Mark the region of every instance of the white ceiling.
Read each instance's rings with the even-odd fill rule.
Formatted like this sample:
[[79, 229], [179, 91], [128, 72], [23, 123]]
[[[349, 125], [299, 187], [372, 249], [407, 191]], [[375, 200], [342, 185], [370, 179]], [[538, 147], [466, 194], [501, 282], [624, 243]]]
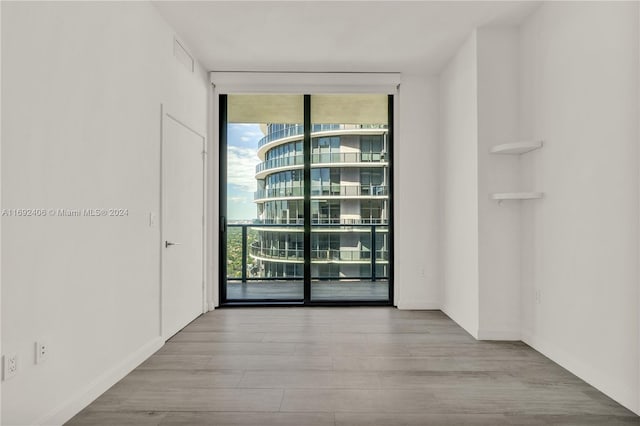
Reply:
[[196, 57], [208, 70], [225, 71], [301, 71], [387, 72], [436, 71], [443, 66], [474, 28], [485, 24], [516, 25], [537, 6], [537, 2], [436, 1], [324, 1], [155, 1], [155, 6], [186, 43]]

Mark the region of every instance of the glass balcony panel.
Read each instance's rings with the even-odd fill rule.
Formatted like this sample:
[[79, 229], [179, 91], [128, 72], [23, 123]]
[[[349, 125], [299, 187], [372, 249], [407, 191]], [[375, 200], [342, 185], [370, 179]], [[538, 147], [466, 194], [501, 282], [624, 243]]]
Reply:
[[[226, 235], [227, 271], [226, 295], [228, 301], [254, 301], [259, 300], [298, 301], [303, 299], [304, 255], [304, 214], [301, 200], [283, 200], [251, 203], [250, 191], [254, 192], [254, 199], [283, 198], [287, 199], [303, 196], [301, 172], [285, 168], [303, 164], [302, 147], [295, 140], [259, 158], [257, 149], [264, 144], [285, 137], [303, 135], [303, 95], [228, 95], [227, 100], [227, 231]], [[284, 168], [261, 179], [248, 179], [245, 172], [248, 162], [255, 160], [256, 174], [269, 169]]]
[[[321, 172], [316, 172], [311, 187], [312, 212], [311, 253], [311, 300], [388, 300], [389, 283], [386, 275], [376, 277], [376, 273], [386, 270], [377, 265], [388, 263], [388, 255], [385, 235], [388, 231], [379, 203], [370, 204], [369, 199], [384, 202], [389, 198], [385, 180], [387, 166], [384, 162], [384, 144], [386, 132], [375, 132], [388, 127], [388, 99], [386, 95], [346, 95], [311, 95], [312, 130], [335, 127], [327, 123], [339, 123], [340, 134], [327, 134], [312, 140], [314, 149], [312, 153], [312, 177], [315, 170], [331, 170], [330, 176], [326, 176]], [[352, 165], [358, 163], [367, 163], [366, 167]], [[361, 170], [365, 170], [363, 180]], [[336, 202], [335, 208], [329, 205]]]
[[[311, 297], [312, 301], [331, 300], [388, 300], [389, 251], [387, 217], [387, 166], [385, 160], [387, 117], [387, 95], [315, 95], [311, 97], [312, 106], [311, 199], [311, 250], [307, 255], [311, 260]], [[304, 159], [302, 151], [302, 97], [295, 113], [287, 104], [291, 99], [275, 101], [276, 105], [284, 105], [286, 114], [279, 120], [277, 108], [268, 106], [251, 122], [249, 98], [235, 99], [230, 94], [229, 102], [235, 105], [229, 116], [228, 141], [228, 188], [229, 224], [228, 229], [227, 300], [301, 300], [303, 296], [304, 260], [304, 212], [302, 170]], [[255, 164], [256, 175], [253, 214], [246, 217], [231, 215], [242, 209], [243, 195], [236, 193], [237, 188], [254, 186], [240, 180], [246, 167], [246, 161], [233, 163], [234, 159], [251, 151], [260, 152], [260, 158]], [[246, 126], [263, 135], [253, 139], [256, 144], [246, 151], [246, 140], [237, 133]], [[261, 95], [255, 98], [260, 109], [268, 95]], [[232, 128], [234, 118], [239, 126]], [[229, 143], [235, 137], [236, 145]]]
[[[312, 164], [335, 164], [337, 165], [347, 163], [351, 164], [356, 163], [381, 163], [385, 161], [384, 154], [377, 152], [333, 152], [339, 149], [339, 144], [340, 138], [336, 137], [337, 145], [333, 148], [322, 148], [330, 151], [328, 152], [320, 152], [316, 149], [312, 152], [311, 159]], [[256, 174], [268, 170], [285, 167], [300, 166], [304, 165], [304, 158], [302, 154], [295, 155], [289, 154], [284, 154], [272, 155], [272, 151], [277, 151], [278, 147], [272, 150], [267, 152], [267, 160], [261, 163], [256, 166]], [[284, 145], [288, 147], [294, 145], [294, 143]]]
[[[378, 265], [388, 265], [388, 252], [385, 246], [387, 239], [384, 235], [389, 228], [385, 225], [342, 225], [322, 224], [314, 222], [312, 230], [311, 274], [312, 272], [311, 293], [312, 300], [369, 300], [388, 300], [388, 278], [385, 273], [376, 277], [371, 271], [383, 272], [387, 269]], [[377, 248], [374, 256], [371, 249], [373, 240]], [[327, 217], [324, 222], [329, 221]]]

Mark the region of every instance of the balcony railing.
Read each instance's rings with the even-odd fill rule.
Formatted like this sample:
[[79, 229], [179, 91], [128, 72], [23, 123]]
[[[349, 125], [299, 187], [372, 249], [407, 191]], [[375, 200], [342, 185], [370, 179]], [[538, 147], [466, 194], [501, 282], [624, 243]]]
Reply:
[[[370, 250], [350, 250], [328, 249], [312, 249], [311, 254], [311, 262], [320, 260], [341, 261], [368, 261], [372, 258]], [[304, 261], [304, 249], [284, 249], [272, 247], [262, 247], [259, 242], [251, 243], [250, 252], [252, 256], [260, 258], [267, 258], [275, 260], [288, 260], [301, 262]], [[388, 251], [384, 250], [376, 250], [376, 260], [388, 261]]]
[[[388, 224], [388, 220], [383, 218], [361, 218], [357, 219], [343, 218], [328, 218], [324, 217], [320, 218], [315, 217], [310, 220], [313, 225], [323, 224], [340, 225], [369, 225], [373, 224], [384, 225]], [[304, 218], [277, 218], [275, 219], [268, 219], [258, 220], [254, 222], [254, 225], [266, 224], [267, 225], [279, 224], [288, 225], [304, 225]]]
[[[321, 260], [340, 261], [345, 261], [349, 262], [358, 261], [371, 261], [371, 250], [358, 250], [322, 249], [318, 249], [316, 250], [312, 250], [312, 254], [311, 258], [312, 262]], [[388, 251], [385, 249], [376, 250], [376, 256], [375, 260], [380, 261], [388, 261]]]
[[[253, 280], [276, 279], [283, 279], [287, 277], [267, 277], [260, 273], [260, 269], [256, 267], [256, 262], [266, 262], [275, 261], [281, 263], [301, 264], [305, 261], [304, 251], [300, 240], [291, 247], [280, 248], [272, 246], [276, 239], [270, 241], [262, 240], [261, 233], [265, 232], [265, 228], [272, 228], [276, 232], [303, 232], [303, 227], [299, 225], [283, 224], [227, 224], [227, 239], [227, 279], [245, 282]], [[389, 263], [389, 250], [385, 247], [375, 249], [375, 256], [371, 256], [371, 248], [350, 249], [320, 248], [311, 248], [311, 263], [347, 263], [370, 264], [370, 275], [356, 278], [374, 281], [387, 278], [376, 275], [376, 265]], [[361, 227], [362, 229], [355, 230], [351, 228], [350, 232], [357, 232], [359, 236], [368, 234], [367, 244], [371, 247], [377, 247], [377, 234], [388, 232], [388, 225], [351, 225], [351, 227]], [[323, 228], [341, 230], [342, 226], [318, 225]], [[283, 226], [291, 231], [282, 231]], [[322, 279], [332, 277], [316, 277]]]
[[275, 188], [263, 189], [259, 190], [254, 193], [254, 199], [256, 200], [268, 198], [294, 197], [304, 197], [304, 190], [301, 186], [299, 187], [279, 188]]
[[[385, 185], [329, 185], [325, 186], [311, 186], [311, 197], [337, 196], [346, 197], [374, 196], [388, 196], [388, 187]], [[289, 188], [274, 188], [259, 190], [254, 193], [254, 199], [259, 200], [271, 198], [300, 197], [304, 197], [304, 191], [303, 187], [291, 187]]]
[[353, 152], [351, 153], [312, 153], [311, 158], [311, 163], [314, 164], [337, 163], [361, 163], [384, 162], [386, 154], [385, 153], [375, 152], [370, 153]]
[[362, 185], [358, 186], [344, 185], [329, 185], [331, 186], [311, 187], [311, 196], [367, 196], [388, 196], [388, 187], [385, 185]]
[[[355, 152], [351, 153], [315, 153], [311, 155], [311, 164], [331, 164], [354, 163], [379, 163], [385, 161], [385, 153], [366, 153]], [[265, 170], [287, 167], [298, 166], [303, 166], [304, 162], [303, 155], [296, 155], [292, 156], [285, 156], [271, 159], [256, 165], [256, 175]]]
[[[312, 133], [337, 130], [378, 129], [387, 129], [388, 125], [378, 124], [313, 124], [311, 128]], [[304, 127], [301, 123], [297, 125], [290, 126], [278, 131], [270, 133], [263, 137], [258, 143], [259, 148], [273, 141], [289, 137], [300, 136], [304, 135]]]
[[288, 156], [271, 159], [261, 163], [257, 164], [255, 169], [257, 174], [265, 170], [284, 167], [289, 167], [298, 165], [302, 166], [304, 164], [304, 160], [303, 155], [296, 155], [294, 156]]
[[292, 248], [283, 249], [271, 247], [261, 247], [259, 242], [253, 242], [250, 247], [250, 252], [252, 256], [262, 258], [268, 258], [276, 260], [287, 260], [299, 263], [304, 261], [304, 249], [290, 249]]

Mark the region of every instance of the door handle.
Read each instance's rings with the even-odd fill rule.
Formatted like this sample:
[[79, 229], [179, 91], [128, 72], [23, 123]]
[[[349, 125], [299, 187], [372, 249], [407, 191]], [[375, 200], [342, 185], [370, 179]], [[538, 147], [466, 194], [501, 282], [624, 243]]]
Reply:
[[182, 243], [173, 242], [167, 241], [165, 241], [165, 248], [168, 248], [170, 246], [177, 245], [181, 245]]

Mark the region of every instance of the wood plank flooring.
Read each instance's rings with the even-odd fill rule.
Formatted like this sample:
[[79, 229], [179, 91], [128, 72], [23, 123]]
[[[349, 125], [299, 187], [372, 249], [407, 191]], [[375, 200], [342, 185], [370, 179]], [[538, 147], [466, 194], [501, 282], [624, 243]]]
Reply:
[[254, 308], [216, 310], [200, 317], [171, 339], [164, 347], [71, 420], [68, 425], [281, 425], [286, 426], [371, 425], [640, 425], [640, 418], [524, 344], [516, 342], [478, 342], [440, 311], [402, 311], [391, 308]]

